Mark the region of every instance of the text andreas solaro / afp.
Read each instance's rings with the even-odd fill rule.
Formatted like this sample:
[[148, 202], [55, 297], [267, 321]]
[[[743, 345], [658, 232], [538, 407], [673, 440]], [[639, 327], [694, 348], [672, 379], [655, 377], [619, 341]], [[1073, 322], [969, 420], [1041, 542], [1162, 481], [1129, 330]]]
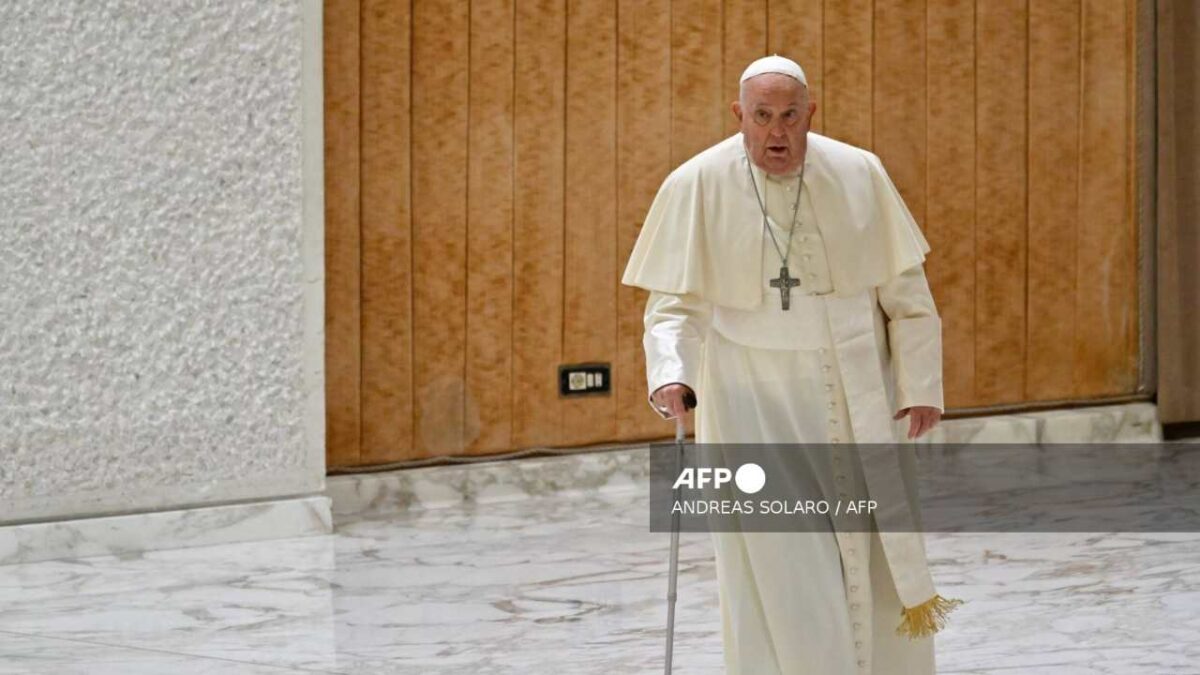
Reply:
[[778, 499], [768, 500], [732, 500], [728, 499], [716, 500], [693, 499], [673, 501], [672, 512], [684, 515], [734, 514], [793, 515], [812, 515], [871, 514], [877, 509], [877, 501], [868, 499], [854, 500], [836, 500], [832, 501], [823, 499], [787, 500]]

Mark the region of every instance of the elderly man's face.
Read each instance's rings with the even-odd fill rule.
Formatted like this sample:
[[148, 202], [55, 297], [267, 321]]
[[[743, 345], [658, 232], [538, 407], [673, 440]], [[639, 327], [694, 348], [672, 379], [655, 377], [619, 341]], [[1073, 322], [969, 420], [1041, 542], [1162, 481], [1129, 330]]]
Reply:
[[798, 171], [805, 158], [807, 134], [817, 105], [808, 99], [806, 87], [794, 78], [779, 73], [767, 73], [750, 78], [743, 83], [741, 100], [733, 102], [732, 109], [739, 122], [750, 158], [763, 170], [772, 174], [790, 174]]

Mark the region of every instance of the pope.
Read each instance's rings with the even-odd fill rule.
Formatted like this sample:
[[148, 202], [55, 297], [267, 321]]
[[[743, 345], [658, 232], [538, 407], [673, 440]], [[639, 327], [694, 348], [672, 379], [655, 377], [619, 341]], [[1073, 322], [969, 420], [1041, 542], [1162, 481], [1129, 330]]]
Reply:
[[713, 532], [727, 673], [798, 675], [935, 672], [933, 636], [957, 601], [943, 597], [934, 590], [920, 531], [912, 441], [937, 426], [943, 413], [941, 324], [922, 266], [930, 247], [876, 154], [810, 131], [815, 107], [801, 66], [776, 54], [751, 63], [741, 76], [739, 98], [730, 105], [740, 131], [688, 159], [667, 176], [652, 203], [621, 281], [650, 291], [643, 319], [649, 406], [665, 419], [684, 416], [684, 394], [696, 394], [696, 441], [702, 444], [793, 443], [826, 444], [843, 450], [812, 456], [811, 479], [844, 501], [869, 498], [881, 505], [856, 531], [798, 532]]

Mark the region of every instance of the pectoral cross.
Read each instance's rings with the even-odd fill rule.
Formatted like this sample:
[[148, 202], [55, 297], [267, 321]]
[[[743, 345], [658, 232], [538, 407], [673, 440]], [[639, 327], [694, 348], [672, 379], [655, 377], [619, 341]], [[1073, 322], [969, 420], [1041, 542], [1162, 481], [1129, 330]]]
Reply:
[[795, 278], [790, 277], [788, 269], [786, 265], [780, 267], [780, 276], [770, 280], [770, 286], [780, 289], [781, 304], [783, 310], [788, 310], [790, 305], [790, 292], [791, 288], [800, 285], [800, 280]]

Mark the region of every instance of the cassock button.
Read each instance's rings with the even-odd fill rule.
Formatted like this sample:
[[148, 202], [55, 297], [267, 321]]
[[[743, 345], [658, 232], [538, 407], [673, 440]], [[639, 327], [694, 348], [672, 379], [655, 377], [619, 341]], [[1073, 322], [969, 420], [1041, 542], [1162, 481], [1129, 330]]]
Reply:
[[861, 623], [857, 622], [856, 621], [853, 625], [854, 629], [857, 631], [861, 629]]
[[847, 477], [843, 474], [839, 474], [837, 477], [839, 480], [844, 481], [846, 478]]
[[863, 644], [863, 642], [861, 641], [855, 641], [855, 644], [856, 648], [861, 648]]
[[852, 585], [850, 588], [851, 592], [855, 592], [858, 590], [858, 586], [856, 585]]
[[824, 386], [826, 391], [832, 391], [833, 389], [833, 385], [831, 384], [825, 384]]
[[837, 437], [833, 437], [832, 439], [831, 437], [831, 443], [839, 443], [840, 441], [841, 440]]
[[860, 605], [859, 603], [852, 603], [850, 606], [852, 610], [856, 610], [859, 609]]
[[832, 419], [832, 418], [829, 420], [831, 425], [835, 425], [835, 427], [838, 423], [838, 420], [836, 419]]
[[822, 370], [826, 372], [827, 372], [832, 368], [827, 364], [822, 366]]
[[865, 667], [866, 663], [865, 661], [860, 659], [858, 662], [857, 662], [860, 667]]
[[829, 409], [832, 409], [836, 407], [834, 402], [830, 401], [827, 405]]

